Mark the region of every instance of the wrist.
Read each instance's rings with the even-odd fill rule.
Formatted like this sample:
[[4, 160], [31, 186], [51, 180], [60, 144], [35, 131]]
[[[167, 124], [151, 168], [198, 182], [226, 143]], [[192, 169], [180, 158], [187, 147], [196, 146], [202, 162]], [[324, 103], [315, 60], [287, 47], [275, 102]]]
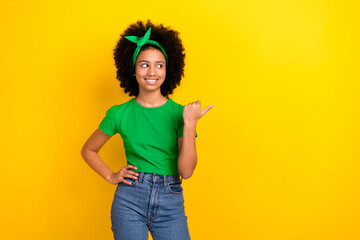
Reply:
[[196, 127], [196, 123], [198, 122], [186, 121], [188, 122], [184, 122], [184, 127]]
[[113, 177], [115, 173], [112, 173], [105, 178], [109, 183], [113, 184]]

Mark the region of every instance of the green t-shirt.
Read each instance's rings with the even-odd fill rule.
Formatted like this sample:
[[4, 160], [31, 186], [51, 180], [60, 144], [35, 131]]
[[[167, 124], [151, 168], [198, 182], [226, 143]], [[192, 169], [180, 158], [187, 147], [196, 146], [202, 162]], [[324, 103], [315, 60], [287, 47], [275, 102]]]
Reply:
[[[184, 125], [183, 118], [183, 106], [175, 102], [169, 98], [167, 102], [161, 106], [152, 108], [143, 106], [138, 103], [134, 97], [128, 101], [122, 104], [116, 105], [107, 110], [106, 115], [100, 123], [99, 128], [106, 134], [111, 136], [118, 133], [122, 136], [127, 163], [135, 166], [139, 169], [133, 171], [140, 172], [154, 173], [164, 175], [171, 175], [178, 174], [178, 169], [177, 165], [178, 159], [178, 153], [177, 138], [183, 136], [183, 129]], [[195, 134], [197, 138], [197, 131]]]

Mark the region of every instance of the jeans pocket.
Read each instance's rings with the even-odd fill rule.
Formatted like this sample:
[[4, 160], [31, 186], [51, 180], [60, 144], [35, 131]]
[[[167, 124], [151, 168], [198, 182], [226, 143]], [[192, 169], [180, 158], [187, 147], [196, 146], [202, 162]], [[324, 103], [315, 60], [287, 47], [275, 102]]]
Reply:
[[124, 180], [125, 180], [131, 183], [131, 185], [127, 184], [129, 183], [120, 182], [121, 185], [126, 186], [134, 186], [138, 183], [138, 179], [134, 179], [125, 177]]
[[183, 193], [183, 188], [181, 184], [182, 184], [182, 179], [181, 181], [169, 183], [168, 184], [167, 188], [169, 192], [175, 194], [179, 194]]

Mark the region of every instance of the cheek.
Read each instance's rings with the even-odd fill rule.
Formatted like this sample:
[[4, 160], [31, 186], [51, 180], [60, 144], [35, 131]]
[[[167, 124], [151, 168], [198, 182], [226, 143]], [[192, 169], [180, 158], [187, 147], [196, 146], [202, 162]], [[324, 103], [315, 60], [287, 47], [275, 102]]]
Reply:
[[134, 74], [134, 78], [135, 77], [137, 81], [140, 81], [144, 74], [140, 71], [138, 70], [136, 70]]
[[144, 69], [138, 68], [136, 68], [135, 71], [134, 76], [141, 76], [145, 74], [145, 73]]
[[166, 76], [166, 70], [165, 70], [161, 72], [161, 77], [162, 75], [164, 79]]

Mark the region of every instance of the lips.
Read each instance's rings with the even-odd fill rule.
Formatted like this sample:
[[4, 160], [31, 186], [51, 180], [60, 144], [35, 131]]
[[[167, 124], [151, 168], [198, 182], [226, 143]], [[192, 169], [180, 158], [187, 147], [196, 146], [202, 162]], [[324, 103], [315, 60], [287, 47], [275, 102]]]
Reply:
[[145, 81], [149, 84], [154, 85], [152, 84], [157, 84], [155, 83], [159, 80], [155, 79], [145, 79]]

